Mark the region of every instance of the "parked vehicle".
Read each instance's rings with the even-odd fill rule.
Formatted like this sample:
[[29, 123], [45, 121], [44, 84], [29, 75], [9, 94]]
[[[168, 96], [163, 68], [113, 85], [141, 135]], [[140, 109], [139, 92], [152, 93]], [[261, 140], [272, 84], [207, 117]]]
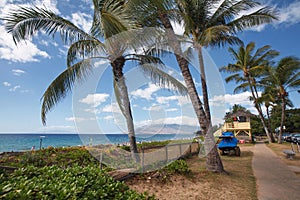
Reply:
[[283, 133], [282, 136], [282, 140], [285, 141], [286, 141], [286, 139], [289, 135], [290, 137], [290, 133]]
[[285, 141], [288, 142], [293, 142], [293, 136], [296, 134], [291, 134], [287, 136], [286, 137]]
[[234, 132], [223, 132], [219, 139], [221, 139], [221, 141], [218, 145], [218, 149], [219, 149], [221, 155], [225, 155], [226, 154], [240, 156], [241, 152], [239, 147], [237, 146], [238, 142], [238, 141], [235, 137], [233, 133]]
[[300, 144], [300, 133], [297, 133], [293, 135], [292, 140], [293, 143], [297, 143]]

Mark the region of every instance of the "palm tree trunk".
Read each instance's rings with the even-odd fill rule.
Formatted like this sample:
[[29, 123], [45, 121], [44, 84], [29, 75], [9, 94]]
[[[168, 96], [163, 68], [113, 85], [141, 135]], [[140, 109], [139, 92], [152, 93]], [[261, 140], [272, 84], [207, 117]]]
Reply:
[[207, 86], [206, 75], [204, 66], [204, 62], [202, 50], [202, 46], [198, 44], [194, 44], [194, 48], [198, 51], [198, 56], [200, 71], [202, 91], [204, 107], [206, 115], [208, 121], [211, 121], [211, 117], [209, 103], [208, 93]]
[[176, 36], [172, 27], [169, 19], [166, 13], [159, 11], [159, 16], [166, 30], [169, 45], [171, 46], [174, 52], [177, 61], [180, 68], [186, 84], [188, 92], [190, 98], [195, 112], [202, 130], [205, 135], [205, 149], [207, 153], [206, 162], [206, 167], [208, 171], [211, 171], [221, 173], [225, 172], [220, 156], [218, 152], [216, 144], [214, 140], [212, 132], [210, 119], [208, 120], [207, 116], [204, 110], [194, 83], [190, 71], [188, 67], [188, 63], [186, 59], [181, 56], [183, 55], [180, 44], [176, 38]]
[[209, 171], [213, 171], [216, 172], [224, 170], [222, 162], [218, 153], [217, 147], [215, 141], [212, 129], [211, 113], [210, 112], [208, 93], [207, 86], [206, 75], [204, 66], [204, 62], [202, 50], [202, 46], [198, 44], [194, 44], [194, 48], [197, 50], [198, 54], [198, 58], [200, 70], [202, 91], [204, 106], [206, 116], [208, 125], [208, 128], [205, 139], [205, 151], [208, 152], [206, 159], [206, 167]]
[[285, 117], [285, 99], [284, 97], [280, 98], [282, 99], [282, 103], [281, 107], [282, 111], [281, 116], [281, 120], [280, 129], [278, 137], [278, 144], [282, 144], [282, 136], [284, 123]]
[[261, 120], [263, 127], [268, 138], [268, 141], [271, 143], [275, 142], [275, 140], [270, 133], [266, 124], [265, 119], [263, 115], [262, 110], [260, 106], [259, 104], [258, 106], [257, 100], [257, 96], [255, 94], [255, 90], [256, 90], [255, 86], [253, 86], [252, 82], [250, 77], [247, 77], [247, 78], [249, 85], [252, 95], [252, 96], [254, 100], [255, 107], [258, 112], [260, 120]]
[[117, 84], [122, 104], [123, 109], [120, 109], [124, 111], [123, 113], [126, 119], [126, 123], [127, 125], [130, 148], [132, 158], [136, 161], [139, 162], [138, 149], [137, 147], [135, 133], [133, 120], [130, 103], [128, 95], [128, 92], [123, 73], [123, 69], [125, 62], [125, 57], [121, 56], [111, 62], [111, 63], [113, 70], [115, 80]]
[[269, 128], [270, 133], [275, 140], [274, 135], [272, 131], [273, 129], [271, 123], [271, 119], [270, 115], [269, 106], [266, 106], [267, 120], [268, 130]]

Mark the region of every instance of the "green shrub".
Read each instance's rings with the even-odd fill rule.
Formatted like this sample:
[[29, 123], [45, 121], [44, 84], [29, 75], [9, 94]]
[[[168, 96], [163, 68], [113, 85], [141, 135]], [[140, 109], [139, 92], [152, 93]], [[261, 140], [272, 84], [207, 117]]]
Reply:
[[188, 174], [186, 173], [190, 172], [190, 170], [185, 160], [177, 160], [173, 162], [166, 166], [165, 168], [168, 172], [173, 173]]
[[83, 167], [92, 165], [94, 166], [99, 165], [98, 161], [89, 153], [89, 151], [82, 147], [56, 148], [50, 147], [52, 148], [48, 148], [31, 152], [26, 152], [20, 155], [16, 156], [12, 156], [2, 157], [0, 161], [1, 164], [7, 166], [24, 167], [32, 165], [36, 167], [40, 167], [56, 165], [64, 168], [70, 166], [75, 165], [79, 165]]
[[139, 194], [132, 190], [130, 190], [128, 186], [121, 182], [117, 182], [107, 175], [102, 172], [97, 168], [93, 167], [86, 167], [74, 166], [63, 169], [56, 166], [48, 166], [40, 168], [39, 168], [33, 166], [20, 169], [11, 174], [9, 178], [0, 183], [0, 199], [76, 199], [137, 199], [154, 199], [154, 197], [146, 194]]

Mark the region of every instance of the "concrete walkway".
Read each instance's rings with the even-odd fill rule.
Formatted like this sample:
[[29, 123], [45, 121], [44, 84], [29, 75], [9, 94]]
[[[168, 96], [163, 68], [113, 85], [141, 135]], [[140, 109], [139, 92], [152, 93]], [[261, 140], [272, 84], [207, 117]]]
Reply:
[[252, 163], [254, 174], [257, 180], [258, 198], [260, 200], [296, 200], [300, 199], [300, 178], [293, 172], [289, 169], [287, 165], [282, 162], [279, 157], [263, 143], [258, 143], [254, 146], [253, 151], [254, 155]]

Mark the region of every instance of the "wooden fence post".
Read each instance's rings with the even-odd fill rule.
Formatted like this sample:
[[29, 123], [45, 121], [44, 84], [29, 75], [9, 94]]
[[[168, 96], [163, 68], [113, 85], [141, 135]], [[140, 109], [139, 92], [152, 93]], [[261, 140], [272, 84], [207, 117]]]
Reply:
[[168, 146], [166, 144], [165, 148], [166, 158], [166, 164], [168, 161]]
[[142, 173], [144, 173], [144, 149], [142, 145], [141, 149], [142, 151]]
[[182, 155], [182, 147], [180, 142], [179, 147], [180, 154], [179, 157], [183, 156]]

